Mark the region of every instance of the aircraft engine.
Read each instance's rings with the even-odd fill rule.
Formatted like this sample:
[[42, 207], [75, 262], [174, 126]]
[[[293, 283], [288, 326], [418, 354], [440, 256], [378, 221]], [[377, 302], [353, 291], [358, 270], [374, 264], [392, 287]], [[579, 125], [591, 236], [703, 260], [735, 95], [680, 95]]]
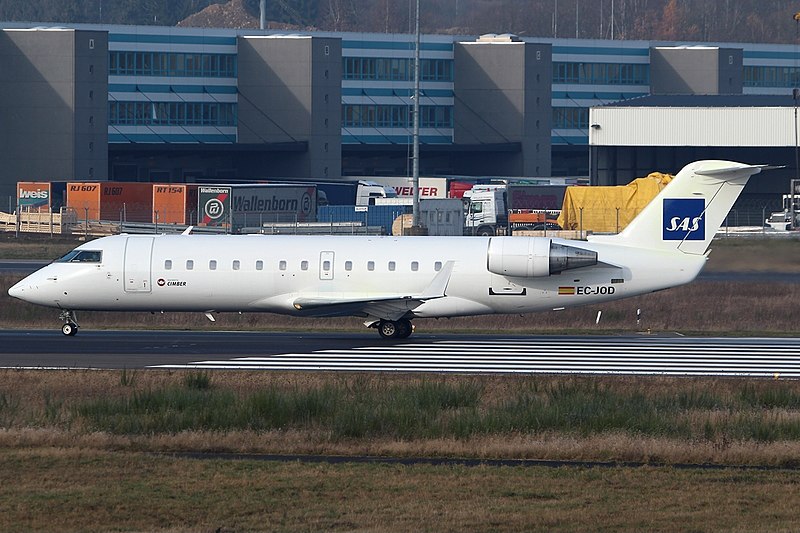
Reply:
[[490, 272], [500, 275], [515, 277], [544, 277], [572, 269], [597, 265], [597, 252], [554, 243], [547, 238], [503, 237], [490, 238], [487, 259], [487, 265]]

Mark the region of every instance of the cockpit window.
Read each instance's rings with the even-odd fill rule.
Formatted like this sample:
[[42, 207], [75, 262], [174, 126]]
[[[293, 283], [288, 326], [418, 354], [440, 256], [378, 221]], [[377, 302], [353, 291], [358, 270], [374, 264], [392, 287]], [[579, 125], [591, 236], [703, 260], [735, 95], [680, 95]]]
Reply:
[[80, 250], [73, 250], [55, 262], [66, 263], [100, 263], [102, 259], [102, 251]]

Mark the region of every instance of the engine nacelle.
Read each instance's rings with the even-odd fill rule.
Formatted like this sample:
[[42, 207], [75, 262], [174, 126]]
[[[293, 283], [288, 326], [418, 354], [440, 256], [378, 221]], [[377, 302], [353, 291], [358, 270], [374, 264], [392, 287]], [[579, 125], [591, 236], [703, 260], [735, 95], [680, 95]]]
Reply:
[[490, 239], [487, 257], [487, 265], [490, 272], [500, 275], [515, 277], [544, 277], [572, 269], [597, 265], [597, 252], [570, 246], [553, 243], [551, 239], [546, 238], [504, 237], [495, 237]]

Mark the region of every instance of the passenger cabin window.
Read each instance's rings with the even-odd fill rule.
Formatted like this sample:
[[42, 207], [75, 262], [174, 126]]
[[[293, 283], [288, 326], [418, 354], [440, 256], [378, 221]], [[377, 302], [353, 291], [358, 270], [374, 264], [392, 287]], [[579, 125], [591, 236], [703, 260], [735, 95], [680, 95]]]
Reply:
[[209, 269], [212, 270], [216, 270], [217, 266], [217, 261], [215, 260], [210, 260], [209, 263]]
[[281, 260], [279, 263], [279, 268], [281, 271], [285, 271], [287, 268], [287, 263], [285, 260]]
[[165, 270], [171, 270], [172, 268], [172, 260], [166, 259], [164, 265]]
[[308, 270], [309, 263], [307, 262], [309, 261], [301, 261], [301, 270]]
[[411, 270], [415, 272], [419, 270], [419, 263], [416, 261], [412, 261], [411, 264]]
[[328, 271], [331, 269], [331, 263], [329, 260], [325, 260], [324, 262], [323, 260], [323, 270]]
[[388, 270], [391, 271], [395, 271], [396, 267], [396, 263], [393, 261], [389, 261], [388, 264]]
[[438, 272], [439, 271], [442, 269], [442, 262], [438, 261], [434, 263], [434, 270]]
[[68, 263], [100, 263], [102, 259], [102, 251], [78, 250], [74, 250], [55, 261], [57, 262]]
[[256, 270], [263, 270], [263, 261], [259, 260], [257, 260], [255, 266]]
[[193, 270], [194, 263], [193, 260], [187, 260], [186, 263], [186, 269], [189, 270]]
[[232, 269], [235, 270], [239, 270], [240, 268], [240, 261], [238, 260], [234, 260], [232, 264]]
[[345, 270], [348, 271], [352, 271], [352, 261], [346, 261], [345, 264]]
[[374, 271], [375, 267], [375, 265], [374, 261], [368, 261], [367, 265], [367, 269], [370, 271]]

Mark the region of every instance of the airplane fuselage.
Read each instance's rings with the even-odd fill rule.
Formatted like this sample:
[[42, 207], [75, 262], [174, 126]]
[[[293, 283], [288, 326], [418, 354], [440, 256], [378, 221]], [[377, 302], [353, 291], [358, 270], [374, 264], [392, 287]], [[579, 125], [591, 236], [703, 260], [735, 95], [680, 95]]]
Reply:
[[101, 252], [101, 262], [55, 262], [23, 281], [29, 288], [28, 302], [74, 310], [203, 311], [255, 311], [302, 315], [327, 314], [296, 307], [297, 298], [323, 298], [333, 301], [368, 300], [376, 295], [411, 296], [422, 293], [447, 262], [454, 264], [445, 295], [421, 302], [408, 312], [411, 317], [445, 317], [499, 313], [518, 313], [577, 306], [644, 293], [690, 282], [702, 268], [706, 257], [673, 252], [646, 250], [579, 241], [536, 238], [596, 252], [600, 264], [549, 275], [528, 277], [503, 275], [492, 272], [487, 267], [490, 239], [512, 239], [507, 237], [355, 237], [266, 236], [134, 236], [122, 235], [98, 239], [77, 248]]

